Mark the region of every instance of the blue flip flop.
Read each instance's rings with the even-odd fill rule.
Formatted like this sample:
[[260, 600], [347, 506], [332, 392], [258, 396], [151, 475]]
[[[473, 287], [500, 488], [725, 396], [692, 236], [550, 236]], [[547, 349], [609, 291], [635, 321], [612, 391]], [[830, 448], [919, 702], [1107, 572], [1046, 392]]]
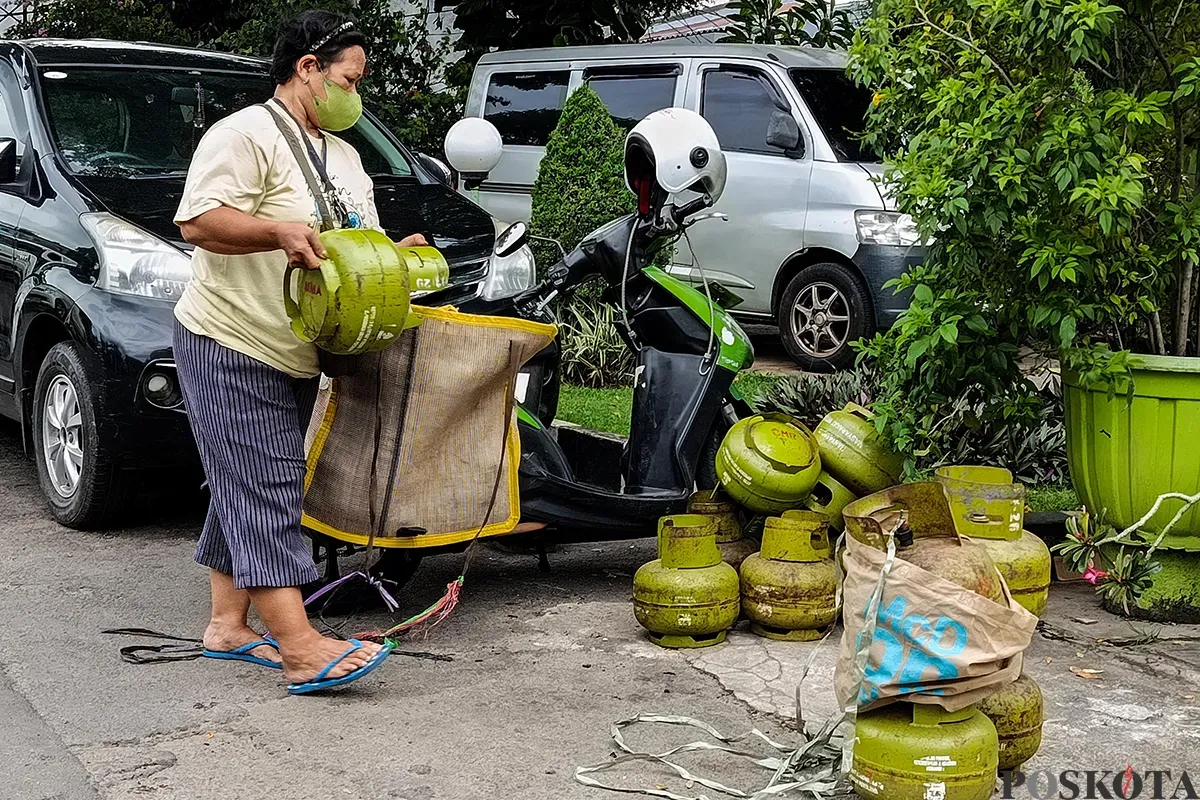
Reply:
[[252, 650], [262, 646], [268, 646], [278, 650], [278, 645], [271, 637], [267, 636], [262, 639], [254, 641], [230, 651], [216, 651], [205, 648], [202, 652], [203, 657], [216, 659], [244, 661], [275, 669], [282, 669], [281, 663], [258, 657], [251, 654]]
[[363, 666], [341, 677], [333, 679], [325, 679], [326, 675], [348, 656], [362, 648], [362, 642], [355, 639], [347, 640], [353, 647], [340, 655], [329, 663], [313, 680], [299, 684], [292, 683], [288, 685], [287, 689], [290, 694], [303, 694], [332, 688], [347, 684], [365, 676], [380, 666], [386, 659], [393, 648], [390, 644], [384, 645], [382, 649]]

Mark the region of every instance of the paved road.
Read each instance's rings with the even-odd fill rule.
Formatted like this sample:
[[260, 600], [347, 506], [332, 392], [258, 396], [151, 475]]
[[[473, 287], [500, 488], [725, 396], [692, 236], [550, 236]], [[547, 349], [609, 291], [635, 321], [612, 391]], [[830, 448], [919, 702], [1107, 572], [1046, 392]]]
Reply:
[[[200, 522], [195, 513], [110, 533], [80, 533], [59, 528], [44, 513], [32, 467], [20, 453], [14, 428], [0, 425], [0, 800], [152, 798], [267, 800], [352, 798], [568, 800], [613, 797], [572, 783], [573, 768], [610, 757], [609, 724], [643, 710], [695, 715], [730, 733], [757, 726], [777, 738], [791, 735], [780, 719], [794, 713], [794, 688], [813, 646], [770, 643], [742, 633], [726, 647], [686, 654], [662, 651], [645, 643], [632, 617], [629, 600], [632, 572], [653, 555], [651, 542], [580, 546], [551, 554], [552, 573], [538, 573], [535, 558], [483, 549], [458, 612], [428, 639], [407, 646], [453, 657], [448, 663], [395, 656], [373, 679], [325, 697], [288, 697], [276, 673], [248, 665], [196, 661], [152, 666], [125, 665], [104, 628], [138, 626], [195, 636], [206, 620], [206, 575], [189, 561]], [[1047, 699], [1046, 743], [1034, 766], [1045, 769], [1190, 768], [1200, 784], [1200, 719], [1196, 715], [1200, 645], [1185, 640], [1119, 652], [1094, 640], [1127, 632], [1126, 626], [1099, 612], [1086, 587], [1055, 587], [1051, 615], [1069, 638], [1037, 638], [1026, 669], [1042, 683]], [[456, 556], [426, 562], [403, 600], [407, 612], [428, 604], [459, 570]], [[832, 641], [819, 652], [803, 692], [810, 720], [831, 705]], [[761, 778], [720, 759], [687, 762], [738, 786], [761, 785]], [[667, 728], [631, 733], [632, 744], [657, 751], [692, 739]], [[628, 779], [642, 786], [660, 781], [690, 795], [682, 784], [643, 769]], [[1069, 666], [1104, 669], [1098, 680], [1078, 679]], [[1166, 635], [1200, 635], [1200, 629], [1175, 628]], [[387, 623], [379, 617], [360, 620], [364, 628]]]
[[[201, 520], [196, 516], [109, 533], [79, 533], [55, 526], [43, 510], [32, 466], [20, 453], [15, 428], [0, 426], [0, 721], [0, 800], [64, 798], [298, 799], [337, 798], [508, 798], [559, 800], [598, 796], [571, 781], [575, 766], [608, 758], [608, 724], [643, 709], [693, 713], [733, 731], [752, 726], [758, 716], [674, 653], [662, 658], [639, 638], [628, 601], [632, 572], [653, 554], [651, 543], [587, 546], [551, 555], [554, 572], [541, 575], [534, 557], [481, 550], [459, 611], [427, 640], [411, 647], [454, 657], [450, 664], [395, 656], [373, 679], [325, 697], [286, 696], [277, 673], [253, 666], [199, 661], [147, 666], [125, 665], [117, 655], [118, 642], [99, 633], [104, 628], [140, 626], [195, 636], [206, 620], [206, 577], [189, 559]], [[403, 602], [413, 612], [434, 600], [459, 569], [456, 556], [427, 562]], [[362, 620], [365, 628], [387, 622], [378, 618]]]

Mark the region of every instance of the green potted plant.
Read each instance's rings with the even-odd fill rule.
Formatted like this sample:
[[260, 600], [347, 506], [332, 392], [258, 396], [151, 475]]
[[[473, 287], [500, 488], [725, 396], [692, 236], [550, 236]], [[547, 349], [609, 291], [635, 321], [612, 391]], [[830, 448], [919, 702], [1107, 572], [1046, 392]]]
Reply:
[[[1069, 468], [1081, 501], [1120, 528], [1131, 526], [1165, 493], [1200, 493], [1200, 268], [1200, 205], [1195, 144], [1200, 131], [1200, 4], [1172, 0], [1076, 1], [1070, 0], [881, 0], [851, 47], [851, 74], [875, 91], [865, 137], [889, 162], [884, 179], [899, 210], [909, 214], [928, 243], [925, 265], [896, 282], [896, 289], [912, 293], [912, 305], [893, 328], [862, 347], [884, 377], [875, 407], [878, 423], [912, 464], [951, 448], [962, 431], [944, 423], [946, 409], [968, 397], [982, 422], [1033, 423], [1041, 404], [1028, 374], [1062, 366]], [[1192, 507], [1163, 539], [1162, 548], [1182, 552], [1200, 550], [1200, 508]], [[1176, 513], [1180, 501], [1170, 500], [1141, 529], [1157, 534]]]

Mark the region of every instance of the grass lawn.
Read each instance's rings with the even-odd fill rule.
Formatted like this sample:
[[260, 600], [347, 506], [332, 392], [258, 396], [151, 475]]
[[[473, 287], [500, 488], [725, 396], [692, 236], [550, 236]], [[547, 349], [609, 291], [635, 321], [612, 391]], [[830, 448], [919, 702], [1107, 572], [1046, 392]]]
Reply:
[[[632, 388], [595, 389], [563, 384], [561, 388], [558, 412], [558, 419], [595, 430], [624, 435], [629, 434], [632, 398]], [[752, 401], [780, 380], [778, 376], [744, 372], [734, 382], [747, 400]]]
[[1071, 487], [1049, 486], [1033, 486], [1028, 488], [1026, 502], [1033, 512], [1054, 511], [1068, 511], [1078, 509], [1080, 504], [1075, 492]]
[[562, 384], [557, 415], [558, 419], [598, 431], [628, 435], [630, 427], [632, 388], [595, 389]]

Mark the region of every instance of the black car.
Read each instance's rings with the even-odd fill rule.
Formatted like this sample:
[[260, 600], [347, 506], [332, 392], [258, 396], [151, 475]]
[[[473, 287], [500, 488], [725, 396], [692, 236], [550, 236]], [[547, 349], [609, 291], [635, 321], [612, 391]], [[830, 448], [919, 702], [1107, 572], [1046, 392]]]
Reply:
[[[41, 484], [57, 520], [72, 527], [99, 526], [127, 506], [148, 481], [200, 486], [198, 462], [182, 403], [171, 351], [173, 306], [190, 275], [190, 249], [172, 222], [193, 150], [208, 126], [231, 112], [269, 98], [274, 90], [263, 61], [238, 56], [163, 46], [102, 41], [32, 40], [0, 43], [0, 413], [21, 423], [26, 451], [34, 453]], [[421, 232], [446, 256], [451, 268], [451, 287], [422, 301], [429, 304], [487, 302], [528, 287], [533, 265], [492, 258], [497, 225], [490, 215], [453, 190], [449, 173], [436, 159], [412, 153], [368, 112], [355, 128], [340, 134], [355, 146], [373, 179], [379, 216], [390, 238]]]

